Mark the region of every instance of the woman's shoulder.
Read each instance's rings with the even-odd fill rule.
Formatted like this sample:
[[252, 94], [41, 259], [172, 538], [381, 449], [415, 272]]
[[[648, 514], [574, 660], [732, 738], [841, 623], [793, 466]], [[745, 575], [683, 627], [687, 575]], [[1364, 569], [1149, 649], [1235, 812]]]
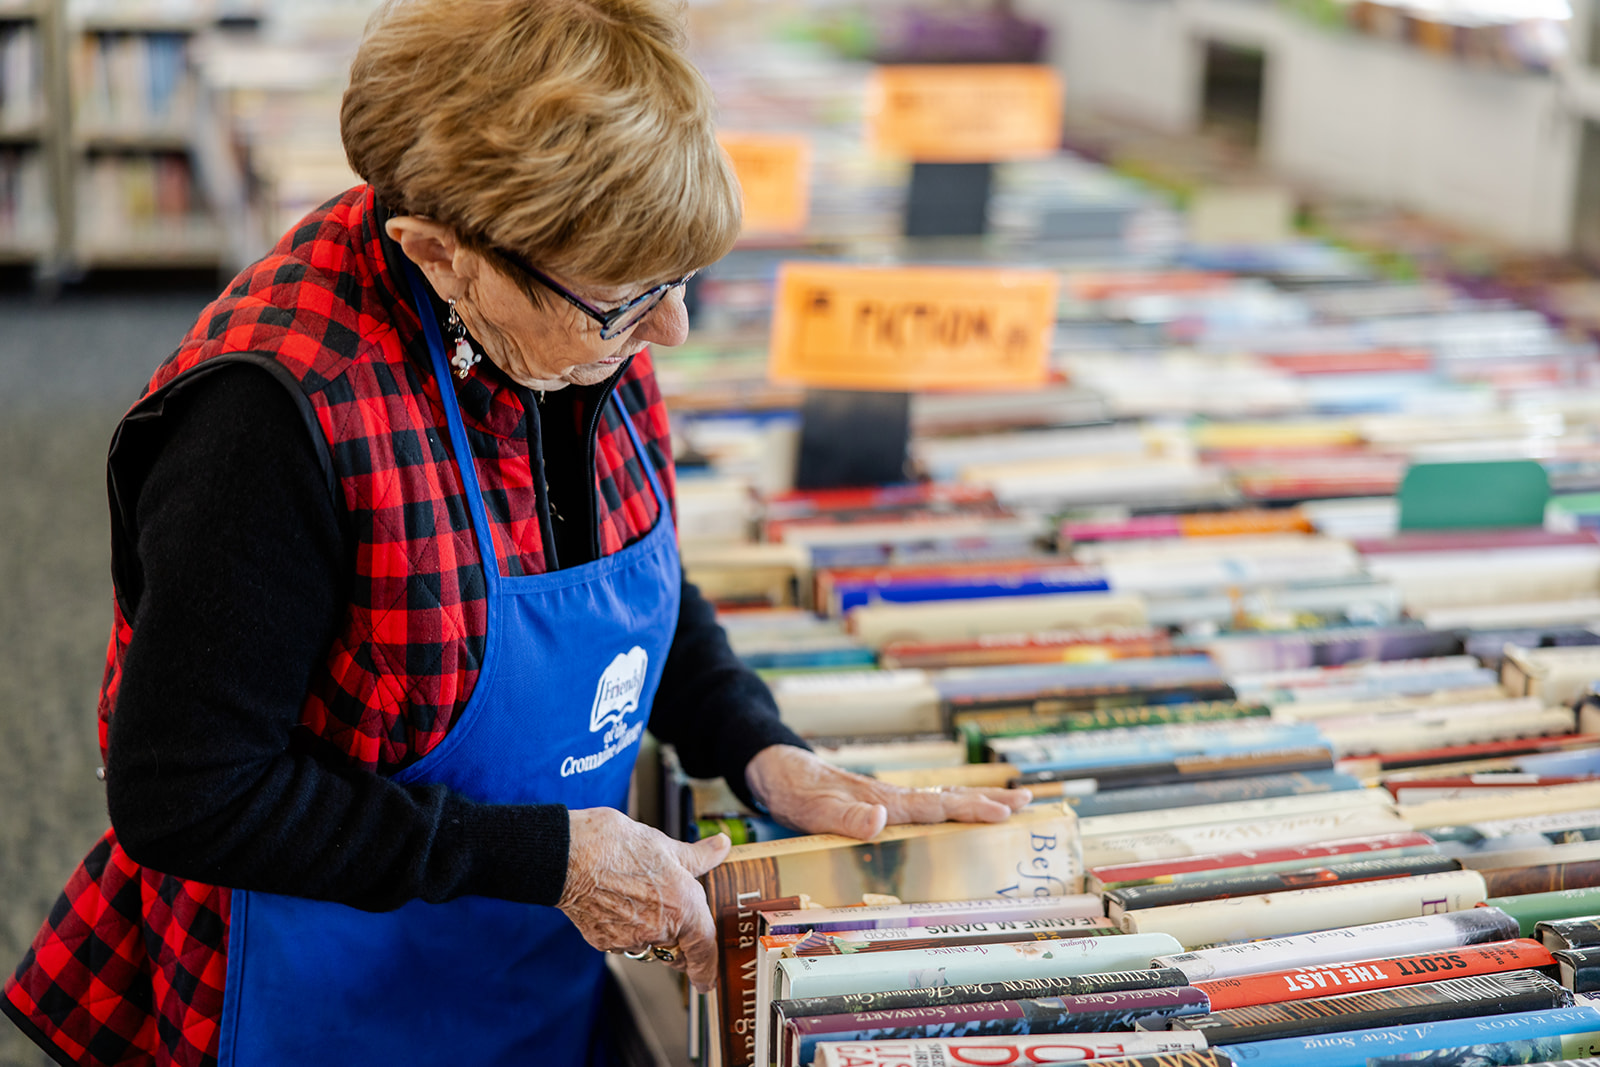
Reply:
[[312, 392], [330, 387], [362, 364], [391, 363], [402, 358], [417, 333], [417, 324], [383, 255], [372, 216], [370, 190], [359, 186], [329, 201], [293, 226], [273, 250], [238, 274], [223, 293], [204, 308], [172, 357], [152, 381], [151, 391], [211, 359], [248, 353], [277, 362]]

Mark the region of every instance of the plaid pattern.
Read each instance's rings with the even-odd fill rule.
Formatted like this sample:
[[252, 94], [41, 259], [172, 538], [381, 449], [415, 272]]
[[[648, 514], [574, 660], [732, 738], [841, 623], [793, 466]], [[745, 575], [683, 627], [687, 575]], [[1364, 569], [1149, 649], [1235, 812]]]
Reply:
[[[268, 357], [298, 382], [322, 430], [356, 551], [352, 597], [345, 622], [302, 708], [301, 721], [354, 768], [390, 775], [423, 757], [442, 740], [471, 695], [483, 657], [486, 611], [483, 571], [425, 342], [405, 284], [387, 268], [369, 190], [358, 187], [305, 218], [269, 255], [240, 274], [157, 371], [134, 413], [206, 360]], [[205, 1066], [216, 1062], [226, 962], [230, 891], [162, 875], [131, 862], [110, 830], [77, 870], [0, 999], [0, 1007], [63, 1063]], [[493, 374], [477, 374], [455, 386], [504, 571], [511, 575], [542, 573], [546, 564], [521, 403]], [[601, 549], [608, 555], [646, 535], [660, 512], [621, 418], [609, 403], [602, 409], [595, 444]], [[617, 387], [670, 499], [674, 487], [667, 418], [647, 352], [634, 359]], [[100, 701], [102, 754], [131, 629], [118, 603]]]

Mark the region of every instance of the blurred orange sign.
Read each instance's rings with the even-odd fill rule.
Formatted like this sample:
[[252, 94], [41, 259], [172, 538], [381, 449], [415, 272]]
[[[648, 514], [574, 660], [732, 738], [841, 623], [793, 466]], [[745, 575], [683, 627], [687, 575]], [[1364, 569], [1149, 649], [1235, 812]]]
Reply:
[[743, 229], [746, 234], [795, 233], [804, 229], [808, 216], [810, 185], [810, 143], [804, 136], [794, 135], [725, 132], [719, 135], [719, 141], [733, 163], [743, 194]]
[[786, 263], [780, 270], [772, 336], [770, 371], [772, 379], [828, 388], [895, 391], [934, 388], [1005, 389], [1035, 385], [1046, 380], [1050, 337], [1056, 318], [1057, 276], [1049, 271], [978, 268], [841, 266], [836, 264]]
[[1062, 136], [1063, 85], [1053, 68], [1035, 65], [930, 65], [926, 66], [886, 66], [877, 68], [869, 97], [868, 113], [875, 147], [882, 153], [924, 162], [981, 162], [1050, 155], [1059, 149]]

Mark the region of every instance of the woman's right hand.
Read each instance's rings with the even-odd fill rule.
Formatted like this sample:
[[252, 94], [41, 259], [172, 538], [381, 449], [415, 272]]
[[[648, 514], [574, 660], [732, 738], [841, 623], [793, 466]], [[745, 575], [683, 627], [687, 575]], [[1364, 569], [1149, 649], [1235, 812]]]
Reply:
[[652, 946], [677, 948], [671, 967], [685, 971], [697, 989], [707, 992], [716, 982], [717, 945], [714, 924], [702, 886], [695, 880], [725, 860], [732, 843], [722, 834], [692, 844], [676, 841], [610, 807], [569, 811], [570, 837], [567, 879], [558, 905], [591, 945], [603, 951], [640, 951]]

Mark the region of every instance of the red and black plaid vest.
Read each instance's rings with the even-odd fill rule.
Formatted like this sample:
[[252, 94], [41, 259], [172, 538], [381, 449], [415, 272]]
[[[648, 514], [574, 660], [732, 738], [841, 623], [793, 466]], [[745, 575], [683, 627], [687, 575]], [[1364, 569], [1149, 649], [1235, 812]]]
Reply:
[[[326, 445], [335, 497], [355, 542], [355, 570], [346, 617], [302, 706], [301, 722], [352, 767], [388, 775], [423, 757], [443, 739], [473, 691], [484, 648], [486, 611], [482, 568], [421, 326], [405, 285], [387, 266], [370, 189], [358, 187], [311, 214], [205, 309], [176, 352], [159, 368], [130, 417], [148, 409], [173, 382], [207, 361], [229, 359], [261, 362], [299, 386]], [[230, 890], [164, 875], [132, 862], [109, 830], [74, 874], [5, 991], [1, 1007], [38, 1041], [81, 1064], [200, 1065], [216, 1063], [228, 939]], [[515, 393], [478, 375], [453, 384], [465, 420], [498, 551], [511, 573], [534, 574], [546, 569], [522, 406]], [[659, 516], [641, 461], [654, 464], [670, 497], [674, 487], [667, 419], [647, 351], [634, 359], [616, 387], [649, 456], [638, 457], [613, 405], [603, 406], [595, 447], [600, 550], [610, 555], [649, 532]], [[131, 628], [118, 606], [98, 708], [102, 756]]]

